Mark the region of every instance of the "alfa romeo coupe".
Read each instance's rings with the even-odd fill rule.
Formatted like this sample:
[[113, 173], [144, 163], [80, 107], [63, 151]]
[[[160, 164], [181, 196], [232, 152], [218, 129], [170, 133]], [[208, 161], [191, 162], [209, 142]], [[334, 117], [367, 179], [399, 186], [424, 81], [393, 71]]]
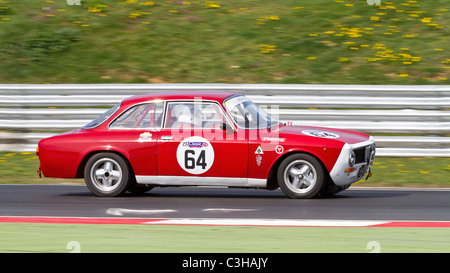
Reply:
[[66, 178], [84, 178], [87, 186], [94, 195], [101, 196], [117, 196], [126, 192], [143, 193], [155, 187], [178, 186], [212, 186], [258, 188], [273, 190], [279, 188], [290, 198], [311, 198], [319, 195], [331, 195], [346, 189], [353, 183], [371, 175], [370, 168], [375, 157], [375, 145], [373, 137], [363, 133], [337, 129], [302, 126], [289, 126], [277, 120], [244, 95], [226, 92], [185, 92], [154, 93], [127, 98], [80, 129], [43, 139], [39, 142], [37, 151], [40, 161], [38, 173], [47, 177]]

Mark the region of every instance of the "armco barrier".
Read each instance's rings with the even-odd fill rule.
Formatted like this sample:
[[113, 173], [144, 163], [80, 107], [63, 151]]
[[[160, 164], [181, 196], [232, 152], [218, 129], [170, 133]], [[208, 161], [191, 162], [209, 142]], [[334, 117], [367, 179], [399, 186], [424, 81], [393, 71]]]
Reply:
[[282, 121], [298, 125], [310, 125], [354, 130], [375, 134], [378, 156], [423, 157], [427, 156], [450, 157], [450, 86], [400, 86], [378, 85], [288, 85], [266, 84], [81, 84], [59, 84], [43, 85], [0, 85], [0, 151], [34, 151], [39, 140], [57, 133], [74, 129], [82, 126], [106, 110], [102, 107], [109, 107], [132, 95], [154, 92], [185, 90], [203, 90], [218, 91], [223, 90], [245, 94], [255, 102], [265, 107]]

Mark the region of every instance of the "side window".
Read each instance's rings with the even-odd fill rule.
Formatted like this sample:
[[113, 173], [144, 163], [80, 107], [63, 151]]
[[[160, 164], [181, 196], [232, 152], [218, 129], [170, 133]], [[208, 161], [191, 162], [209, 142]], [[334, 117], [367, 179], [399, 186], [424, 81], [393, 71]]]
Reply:
[[169, 104], [167, 110], [166, 123], [165, 128], [173, 129], [184, 128], [203, 129], [218, 128], [222, 128], [222, 124], [227, 122], [224, 116], [222, 111], [218, 105], [214, 103], [174, 102]]
[[127, 110], [123, 113], [112, 123], [111, 122], [110, 128], [148, 128], [161, 128], [163, 113], [164, 105], [163, 101], [158, 103], [150, 103], [140, 104], [132, 107]]

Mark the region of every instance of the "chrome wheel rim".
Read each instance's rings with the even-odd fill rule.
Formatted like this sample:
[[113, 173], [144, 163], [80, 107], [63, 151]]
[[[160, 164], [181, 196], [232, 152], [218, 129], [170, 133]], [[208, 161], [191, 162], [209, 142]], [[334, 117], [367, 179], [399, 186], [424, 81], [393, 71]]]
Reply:
[[304, 160], [295, 160], [288, 165], [285, 169], [284, 174], [284, 178], [286, 186], [292, 191], [296, 193], [303, 194], [307, 193], [313, 189], [317, 181], [317, 172], [313, 165], [309, 162]]
[[109, 158], [102, 158], [95, 162], [92, 166], [90, 176], [91, 174], [91, 181], [93, 181], [93, 185], [99, 190], [107, 192], [115, 190], [119, 186], [122, 179], [122, 169], [118, 163], [114, 160]]

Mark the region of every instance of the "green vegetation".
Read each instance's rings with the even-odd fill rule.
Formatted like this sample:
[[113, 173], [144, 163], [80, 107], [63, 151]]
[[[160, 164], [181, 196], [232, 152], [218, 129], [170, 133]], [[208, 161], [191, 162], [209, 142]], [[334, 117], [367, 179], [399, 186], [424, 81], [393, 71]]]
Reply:
[[308, 0], [299, 2], [288, 0], [267, 1], [259, 0], [196, 1], [100, 0], [81, 0], [81, 5], [69, 5], [67, 1], [0, 0], [0, 83], [176, 83], [180, 82], [199, 83], [306, 83], [341, 84], [450, 84], [450, 59], [448, 38], [450, 34], [450, 13], [447, 0], [423, 1], [399, 0], [381, 1], [381, 5], [369, 5], [367, 0]]
[[24, 224], [0, 223], [0, 230], [2, 237], [0, 241], [0, 252], [56, 252], [61, 253], [73, 251], [70, 242], [78, 242], [81, 253], [106, 252], [200, 253], [267, 253], [288, 252], [299, 253], [303, 252], [314, 253], [325, 252], [346, 253], [368, 253], [373, 250], [368, 244], [372, 241], [379, 243], [379, 251], [383, 253], [392, 253], [437, 252], [448, 253], [450, 249], [450, 242], [442, 238], [449, 238], [450, 232], [449, 228], [391, 228], [335, 227], [331, 228], [325, 227], [316, 228], [302, 227], [255, 227], [201, 226], [157, 226], [135, 225], [78, 225], [56, 224]]
[[450, 187], [450, 180], [448, 179], [450, 176], [450, 158], [376, 158], [373, 166], [372, 167], [373, 176], [366, 180], [362, 180], [353, 186], [367, 186], [404, 187]]
[[[372, 168], [373, 176], [367, 180], [362, 180], [354, 185], [359, 186], [387, 186], [410, 187], [450, 187], [450, 158], [376, 158], [375, 162]], [[0, 183], [84, 183], [83, 179], [65, 179], [45, 178], [39, 179], [36, 171], [39, 166], [39, 158], [33, 153], [27, 152], [23, 153], [13, 152], [0, 152]]]

